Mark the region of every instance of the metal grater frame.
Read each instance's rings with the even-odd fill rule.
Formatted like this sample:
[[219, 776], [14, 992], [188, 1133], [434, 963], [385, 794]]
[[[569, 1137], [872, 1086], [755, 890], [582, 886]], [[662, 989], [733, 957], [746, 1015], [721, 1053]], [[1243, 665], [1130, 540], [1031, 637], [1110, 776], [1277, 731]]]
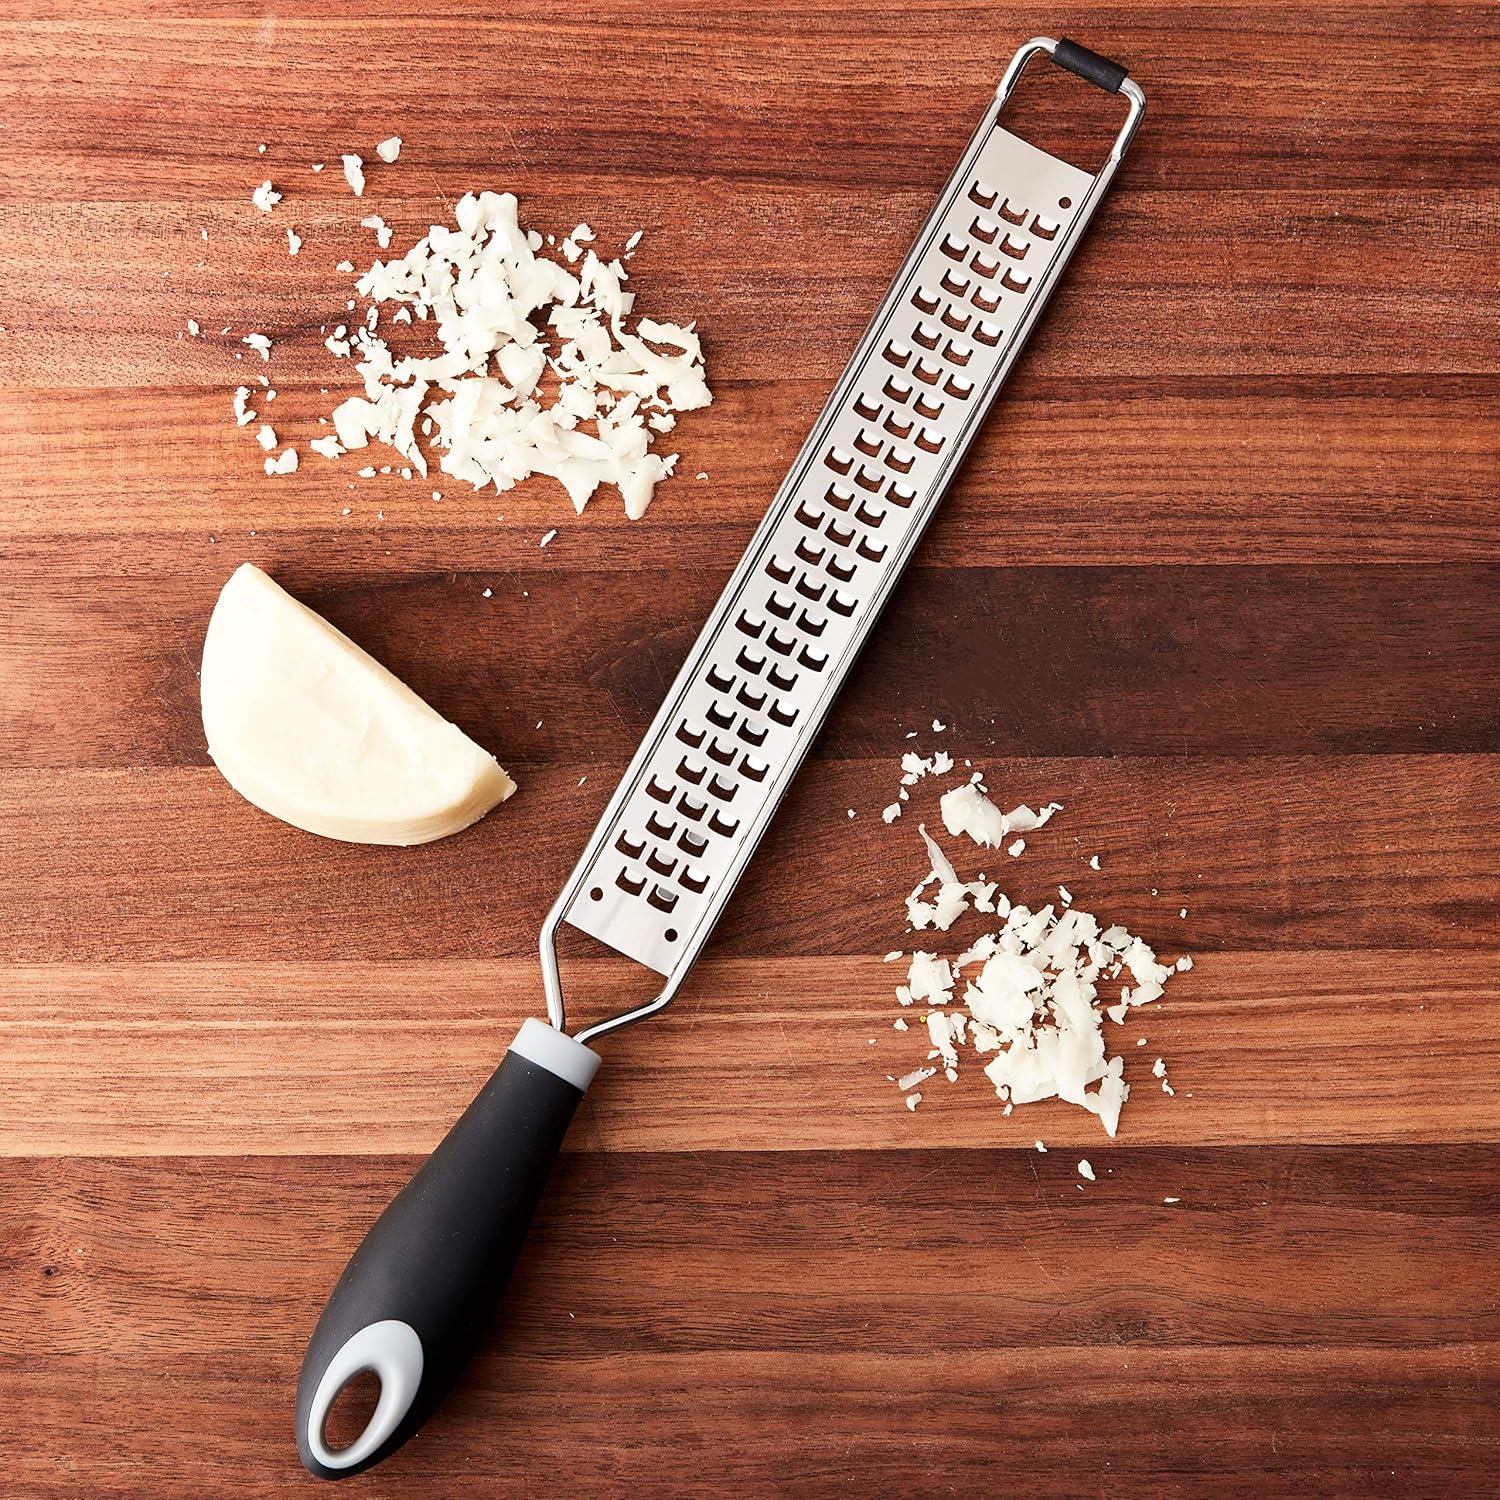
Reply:
[[[541, 930], [541, 961], [550, 1023], [566, 1029], [555, 937], [562, 921], [663, 976], [665, 985], [651, 1001], [577, 1032], [581, 1043], [652, 1014], [675, 996], [821, 726], [832, 701], [1109, 185], [1144, 113], [1144, 95], [1122, 69], [1071, 43], [1040, 37], [1017, 49], [989, 107], [679, 673]], [[1028, 61], [1044, 51], [1066, 68], [1125, 97], [1128, 113], [1102, 168], [1092, 175], [1035, 147], [998, 124], [1001, 112]]]

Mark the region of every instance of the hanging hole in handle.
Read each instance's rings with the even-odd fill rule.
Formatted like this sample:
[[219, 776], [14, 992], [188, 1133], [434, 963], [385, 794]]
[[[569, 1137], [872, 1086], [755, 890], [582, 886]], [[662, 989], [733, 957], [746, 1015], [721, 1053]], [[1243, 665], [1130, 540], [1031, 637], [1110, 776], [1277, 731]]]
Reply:
[[325, 1418], [323, 1426], [323, 1441], [332, 1452], [341, 1453], [353, 1445], [367, 1429], [376, 1411], [382, 1386], [379, 1375], [371, 1368], [356, 1373], [337, 1394]]
[[663, 935], [666, 941], [671, 942], [675, 942], [679, 935], [676, 927], [670, 927], [665, 930]]
[[[352, 1468], [371, 1456], [392, 1436], [415, 1400], [426, 1361], [419, 1336], [413, 1328], [401, 1320], [389, 1319], [365, 1326], [350, 1337], [327, 1364], [310, 1402], [305, 1431], [301, 1433], [306, 1453], [325, 1468], [339, 1470]], [[330, 1417], [348, 1389], [367, 1374], [375, 1379], [378, 1396], [365, 1424], [345, 1446], [331, 1447], [325, 1434]]]
[[603, 899], [603, 892], [601, 888], [596, 886], [590, 890], [589, 895], [590, 899], [596, 902]]

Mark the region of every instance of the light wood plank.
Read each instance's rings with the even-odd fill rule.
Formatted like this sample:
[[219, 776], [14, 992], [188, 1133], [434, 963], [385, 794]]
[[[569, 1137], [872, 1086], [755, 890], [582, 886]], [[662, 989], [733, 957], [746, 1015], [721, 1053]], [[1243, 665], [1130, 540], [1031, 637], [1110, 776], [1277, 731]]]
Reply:
[[[1133, 379], [1123, 370], [1107, 386], [1021, 373], [1009, 388], [918, 554], [925, 567], [1500, 561], [1500, 519], [1489, 493], [1473, 481], [1500, 453], [1500, 404], [1485, 378], [1276, 382]], [[307, 453], [297, 476], [267, 480], [251, 432], [229, 422], [227, 388], [41, 388], [0, 392], [0, 451], [28, 477], [0, 493], [0, 522], [17, 569], [46, 577], [58, 590], [83, 588], [128, 545], [132, 577], [160, 579], [229, 567], [238, 556], [315, 556], [326, 570], [396, 576], [535, 568], [539, 535], [556, 525], [562, 533], [545, 560], [549, 570], [724, 569], [766, 508], [827, 391], [820, 381], [718, 382], [716, 405], [687, 419], [677, 433], [680, 477], [663, 485], [646, 520], [631, 524], [608, 491], [578, 520], [560, 490], [545, 479], [498, 496], [448, 482], [356, 477], [371, 455], [329, 463]], [[283, 382], [266, 413], [284, 440], [305, 443], [334, 397]]]
[[[1007, 1119], [976, 1064], [965, 1065], [957, 1085], [933, 1079], [914, 1115], [891, 1080], [923, 1064], [928, 1046], [916, 1012], [902, 1012], [891, 992], [901, 974], [875, 957], [706, 961], [670, 1010], [647, 1026], [600, 1045], [607, 1063], [571, 1137], [573, 1150], [633, 1151], [926, 1149], [936, 1153], [968, 1146], [1027, 1152], [1039, 1136], [1054, 1150], [1087, 1152], [1102, 1172], [1120, 1147], [1154, 1145], [1500, 1141], [1500, 1100], [1490, 1085], [1500, 1065], [1500, 996], [1490, 954], [1309, 951], [1210, 953], [1171, 983], [1166, 1001], [1107, 1031], [1134, 1089], [1114, 1148], [1091, 1116], [1063, 1104], [1028, 1106]], [[0, 970], [0, 1153], [14, 1156], [426, 1152], [444, 1134], [493, 1067], [522, 1018], [541, 1009], [536, 962], [534, 960], [53, 966]], [[597, 1015], [630, 979], [624, 964], [572, 964], [567, 971], [579, 1016]], [[1165, 1097], [1149, 1068], [1164, 1055], [1176, 1096]], [[893, 1032], [892, 1019], [905, 1013], [914, 1030]]]

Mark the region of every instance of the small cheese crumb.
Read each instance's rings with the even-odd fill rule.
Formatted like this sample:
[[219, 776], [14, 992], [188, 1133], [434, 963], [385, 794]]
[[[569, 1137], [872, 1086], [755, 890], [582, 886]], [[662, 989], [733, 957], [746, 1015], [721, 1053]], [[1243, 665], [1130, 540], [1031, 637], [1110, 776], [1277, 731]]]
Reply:
[[295, 471], [298, 466], [298, 456], [296, 448], [289, 448], [277, 457], [267, 457], [264, 462], [264, 470], [267, 475], [286, 475]]
[[1096, 1181], [1096, 1173], [1087, 1159], [1081, 1159], [1077, 1165], [1077, 1172], [1088, 1181]]
[[303, 241], [293, 228], [287, 228], [286, 233], [288, 244], [288, 257], [295, 257], [300, 251]]
[[1101, 867], [1100, 856], [1096, 854], [1091, 857], [1088, 862], [1090, 869], [1095, 871], [1099, 871]]
[[945, 732], [947, 726], [938, 719], [934, 719], [931, 726], [934, 733], [940, 733]]
[[341, 158], [345, 179], [355, 196], [363, 196], [365, 183], [362, 158], [356, 154], [343, 154]]
[[322, 162], [318, 162], [311, 165], [311, 171], [314, 173], [321, 173], [324, 169], [325, 164]]
[[257, 145], [257, 154], [264, 154], [267, 149], [265, 142]]
[[200, 333], [200, 326], [196, 320], [190, 318], [187, 321], [186, 327], [190, 335], [194, 337], [198, 337]]
[[269, 179], [262, 182], [252, 193], [252, 202], [257, 209], [265, 214], [271, 212], [275, 205], [282, 200], [282, 195], [274, 189]]
[[1184, 907], [1179, 910], [1179, 918], [1185, 919], [1188, 915], [1188, 908]]
[[1047, 1152], [1047, 1148], [1042, 1140], [1039, 1137], [1034, 1143], [1035, 1149], [1037, 1152], [1045, 1154]]
[[1165, 1197], [1162, 1202], [1166, 1205], [1170, 1205], [1177, 1204], [1181, 1201], [1179, 1197]]
[[1153, 1075], [1158, 1078], [1164, 1078], [1166, 1074], [1166, 1066], [1163, 1058], [1158, 1057], [1153, 1064], [1152, 1069]]
[[263, 361], [268, 361], [272, 342], [267, 336], [259, 333], [252, 333], [243, 337], [241, 343], [259, 352]]
[[493, 597], [493, 589], [487, 586], [482, 592], [482, 597], [488, 599]]
[[922, 1098], [921, 1092], [915, 1092], [907, 1095], [905, 1100], [906, 1106], [910, 1111], [915, 1111]]
[[902, 810], [902, 804], [898, 801], [887, 806], [882, 812], [882, 819], [888, 825], [901, 816]]
[[547, 531], [542, 537], [539, 543], [539, 548], [546, 548], [558, 533], [555, 528]]
[[232, 406], [233, 413], [237, 426], [242, 427], [248, 425], [256, 419], [257, 413], [249, 409], [248, 401], [250, 393], [248, 387], [239, 385], [234, 392]]
[[362, 227], [369, 228], [375, 231], [378, 248], [387, 248], [391, 243], [393, 232], [379, 214], [371, 214], [360, 221]]
[[1019, 857], [1025, 850], [1026, 844], [1024, 839], [1017, 838], [1006, 849], [1007, 854], [1012, 857]]
[[258, 443], [262, 450], [269, 452], [277, 446], [277, 437], [271, 426], [264, 423], [258, 430], [256, 437]]
[[351, 261], [345, 259], [338, 262], [335, 266], [335, 271], [346, 274], [354, 272], [355, 268]]
[[403, 142], [401, 136], [392, 136], [378, 143], [375, 148], [375, 153], [382, 162], [388, 163], [394, 163], [398, 158]]
[[905, 1032], [909, 1030], [908, 1022], [903, 1018], [898, 1017], [893, 1023], [893, 1029], [901, 1032]]
[[1073, 899], [1071, 892], [1065, 887], [1060, 885], [1058, 888], [1059, 896], [1064, 906], [1071, 906]]
[[330, 435], [314, 439], [308, 443], [311, 450], [328, 459], [332, 460], [337, 458], [345, 452], [335, 436]]

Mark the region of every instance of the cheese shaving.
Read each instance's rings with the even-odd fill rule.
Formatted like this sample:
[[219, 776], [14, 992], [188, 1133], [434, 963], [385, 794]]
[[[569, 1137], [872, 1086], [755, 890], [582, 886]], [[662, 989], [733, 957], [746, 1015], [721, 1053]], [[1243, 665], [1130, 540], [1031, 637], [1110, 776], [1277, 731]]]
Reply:
[[356, 154], [343, 154], [341, 158], [345, 179], [355, 196], [362, 196], [365, 185], [362, 158]]
[[376, 145], [375, 154], [381, 161], [388, 164], [397, 161], [403, 142], [401, 137], [398, 135], [387, 138]]
[[272, 182], [268, 179], [262, 182], [252, 193], [252, 202], [259, 211], [265, 213], [271, 212], [275, 205], [282, 200], [282, 195], [273, 188]]
[[1039, 812], [1024, 803], [1005, 814], [971, 782], [955, 788], [944, 794], [940, 803], [944, 826], [951, 835], [967, 834], [978, 845], [999, 848], [1010, 834], [1030, 832], [1044, 827], [1056, 811], [1062, 811], [1062, 804], [1050, 803]]

